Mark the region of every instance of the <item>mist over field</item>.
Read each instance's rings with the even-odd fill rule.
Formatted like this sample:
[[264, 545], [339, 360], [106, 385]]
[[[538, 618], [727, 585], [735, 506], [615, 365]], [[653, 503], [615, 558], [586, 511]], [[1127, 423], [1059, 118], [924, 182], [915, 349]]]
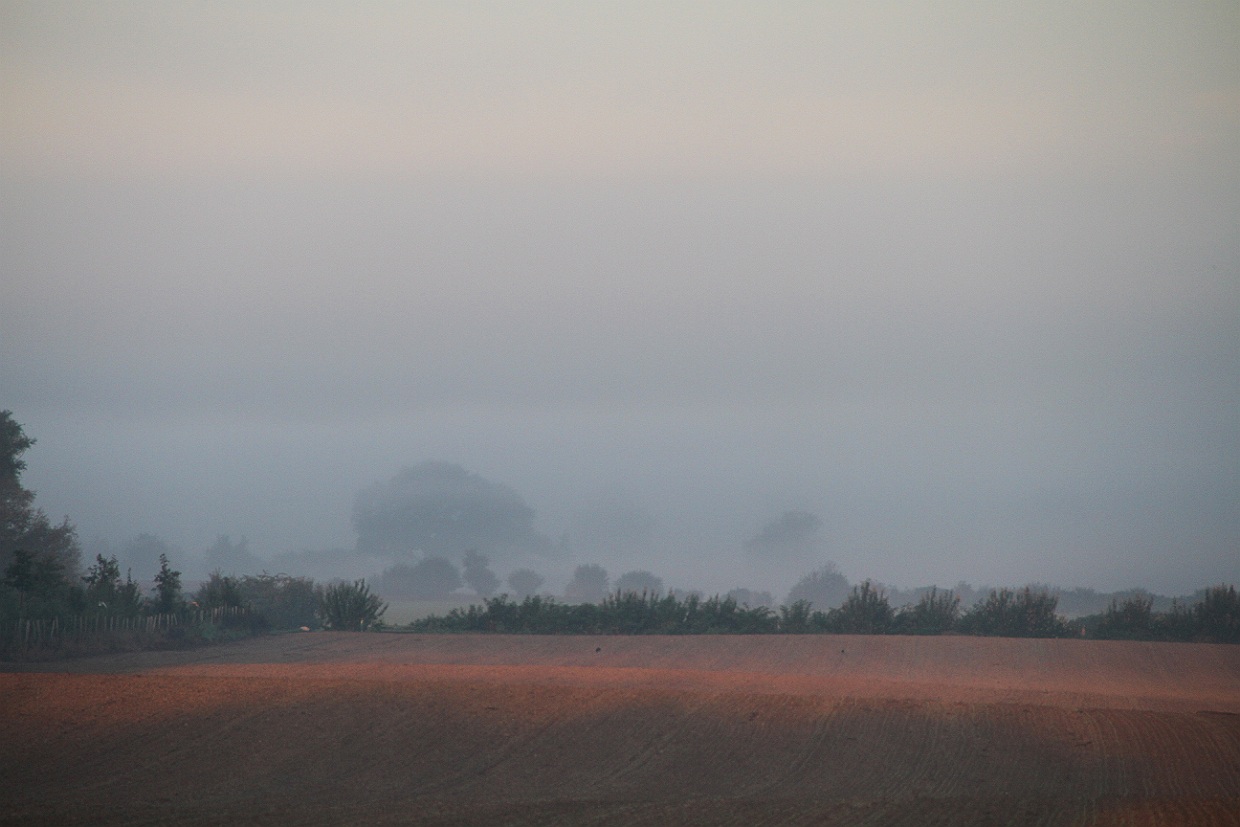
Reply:
[[655, 572], [668, 587], [723, 591], [742, 585], [783, 595], [801, 574], [832, 560], [846, 576], [903, 585], [1045, 583], [1178, 594], [1237, 577], [1240, 543], [1240, 9], [1228, 4], [1094, 3], [1083, 9], [997, 8], [967, 1], [905, 6], [469, 4], [378, 6], [6, 3], [0, 9], [0, 376], [0, 404], [36, 439], [23, 480], [49, 515], [72, 519], [88, 553], [149, 533], [169, 544], [182, 570], [206, 569], [209, 549], [225, 534], [272, 568], [297, 564], [320, 576], [371, 576], [394, 561], [393, 551], [359, 550], [358, 497], [427, 462], [447, 463], [510, 491], [530, 512], [522, 542], [479, 541], [499, 577], [527, 565], [559, 594], [578, 563]]

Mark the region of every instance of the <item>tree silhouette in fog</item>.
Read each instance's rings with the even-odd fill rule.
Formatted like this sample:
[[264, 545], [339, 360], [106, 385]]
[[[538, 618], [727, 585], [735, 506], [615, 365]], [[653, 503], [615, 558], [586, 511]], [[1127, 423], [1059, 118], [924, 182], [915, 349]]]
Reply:
[[800, 510], [791, 510], [783, 513], [780, 517], [767, 523], [756, 535], [745, 542], [745, 551], [763, 555], [813, 552], [820, 542], [821, 520], [814, 514]]
[[597, 603], [607, 596], [609, 579], [606, 569], [596, 564], [586, 564], [577, 567], [571, 580], [565, 590], [565, 597], [569, 602], [578, 603]]
[[479, 553], [475, 549], [470, 549], [465, 553], [462, 577], [464, 584], [474, 590], [476, 594], [484, 598], [492, 596], [500, 585], [500, 580], [489, 567], [490, 561], [488, 557]]
[[412, 565], [400, 563], [385, 570], [375, 582], [376, 590], [387, 597], [401, 599], [429, 599], [445, 597], [463, 584], [460, 572], [453, 563], [443, 557], [431, 556]]
[[841, 574], [833, 563], [829, 563], [804, 576], [791, 590], [786, 601], [791, 604], [797, 601], [808, 601], [816, 610], [823, 611], [838, 606], [849, 597], [850, 585], [847, 579]]
[[522, 568], [514, 571], [507, 577], [507, 582], [516, 598], [520, 600], [534, 595], [546, 580], [532, 569]]
[[650, 572], [643, 570], [636, 570], [625, 573], [615, 580], [615, 589], [621, 592], [653, 595], [661, 593], [663, 589], [663, 580]]
[[22, 456], [36, 441], [25, 434], [23, 426], [14, 419], [11, 410], [0, 411], [0, 572], [5, 571], [14, 561], [15, 553], [20, 550], [31, 556], [29, 563], [58, 568], [70, 577], [77, 574], [80, 558], [80, 548], [75, 528], [67, 517], [59, 524], [53, 524], [42, 510], [34, 505], [35, 493], [21, 486], [21, 475], [27, 466]]
[[440, 462], [426, 462], [403, 470], [390, 480], [373, 485], [357, 496], [353, 516], [353, 524], [358, 534], [358, 550], [365, 553], [388, 555], [403, 555], [414, 552], [461, 561], [469, 548], [493, 555], [514, 552], [548, 552], [552, 546], [549, 540], [534, 529], [535, 512], [520, 495], [508, 486], [490, 481], [455, 464]]

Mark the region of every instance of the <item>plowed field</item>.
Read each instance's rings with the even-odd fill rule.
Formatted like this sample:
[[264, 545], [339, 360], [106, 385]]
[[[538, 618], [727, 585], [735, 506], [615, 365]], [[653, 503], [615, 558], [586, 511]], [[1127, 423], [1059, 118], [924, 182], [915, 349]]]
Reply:
[[543, 637], [310, 634], [262, 638], [204, 650], [100, 657], [0, 673], [0, 822], [19, 824], [652, 824], [792, 825], [797, 824], [1240, 824], [1240, 647], [1189, 644], [842, 636], [706, 637]]

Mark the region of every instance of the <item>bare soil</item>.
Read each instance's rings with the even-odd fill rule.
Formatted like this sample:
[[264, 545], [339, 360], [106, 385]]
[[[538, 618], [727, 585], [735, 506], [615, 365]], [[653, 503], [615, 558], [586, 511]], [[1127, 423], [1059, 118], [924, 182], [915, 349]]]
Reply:
[[1240, 646], [1124, 642], [843, 636], [573, 637], [311, 633], [267, 637], [196, 651], [127, 654], [9, 669], [0, 674], [0, 824], [432, 824], [437, 825], [728, 824], [1240, 824]]

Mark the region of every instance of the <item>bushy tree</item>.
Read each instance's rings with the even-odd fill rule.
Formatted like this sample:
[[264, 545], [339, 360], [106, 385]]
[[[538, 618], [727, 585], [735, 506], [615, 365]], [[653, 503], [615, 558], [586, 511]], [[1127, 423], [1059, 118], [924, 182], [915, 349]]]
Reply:
[[159, 570], [154, 579], [154, 587], [151, 605], [151, 611], [161, 614], [177, 612], [185, 607], [182, 597], [181, 572], [172, 569], [166, 554], [159, 554]]
[[1178, 599], [1173, 599], [1172, 604], [1167, 612], [1157, 615], [1153, 619], [1156, 639], [1191, 641], [1196, 635], [1195, 605], [1190, 607]]
[[403, 470], [391, 480], [371, 486], [357, 496], [352, 521], [358, 534], [358, 550], [364, 553], [394, 555], [416, 552], [458, 561], [466, 548], [482, 549], [494, 553], [515, 550], [540, 553], [551, 550], [551, 542], [534, 529], [535, 511], [510, 487], [490, 481], [457, 465], [441, 462], [427, 462]]
[[533, 570], [526, 568], [514, 570], [507, 578], [507, 582], [517, 600], [523, 600], [536, 594], [545, 581], [543, 577]]
[[431, 556], [423, 559], [412, 565], [401, 563], [388, 568], [380, 576], [375, 586], [381, 593], [390, 598], [413, 599], [442, 599], [461, 586], [463, 581], [460, 572], [454, 564], [442, 557]]
[[894, 612], [883, 589], [866, 580], [858, 586], [854, 586], [843, 604], [827, 614], [828, 627], [833, 631], [841, 633], [864, 634], [882, 634], [891, 630], [894, 618]]
[[663, 580], [652, 573], [644, 570], [635, 570], [626, 573], [617, 578], [614, 585], [614, 591], [621, 593], [628, 593], [656, 595], [661, 593], [663, 589]]
[[1017, 591], [1005, 588], [991, 591], [988, 597], [968, 610], [962, 617], [959, 624], [961, 631], [980, 635], [1014, 637], [1056, 637], [1065, 635], [1068, 631], [1067, 626], [1056, 613], [1057, 599], [1047, 591], [1025, 587]]
[[296, 629], [302, 627], [314, 627], [318, 625], [319, 596], [313, 580], [284, 574], [269, 574], [265, 572], [259, 575], [248, 575], [237, 581], [243, 605], [249, 608], [258, 622], [272, 629]]
[[1196, 633], [1207, 640], [1222, 643], [1240, 643], [1240, 600], [1234, 586], [1219, 585], [1207, 589], [1201, 601], [1192, 609], [1192, 617]]
[[68, 613], [81, 611], [84, 604], [84, 592], [69, 582], [58, 558], [48, 555], [36, 556], [22, 549], [16, 549], [0, 581], [0, 618], [48, 619]]
[[804, 634], [816, 631], [821, 631], [825, 617], [821, 612], [814, 612], [810, 601], [802, 599], [780, 606], [778, 630], [783, 633], [792, 634]]
[[1109, 606], [1098, 622], [1094, 632], [1096, 636], [1107, 639], [1122, 639], [1145, 640], [1150, 639], [1154, 633], [1153, 597], [1143, 595], [1135, 595], [1120, 601], [1113, 598]]
[[577, 565], [572, 579], [567, 586], [565, 592], [565, 599], [571, 603], [597, 603], [604, 599], [609, 592], [609, 578], [605, 568], [596, 564]]
[[193, 599], [199, 608], [206, 609], [243, 607], [244, 603], [239, 582], [235, 577], [223, 575], [218, 569], [211, 573], [206, 581], [201, 584]]
[[100, 612], [122, 616], [135, 616], [141, 612], [141, 597], [138, 586], [128, 574], [122, 583], [118, 561], [114, 556], [108, 558], [98, 555], [94, 564], [89, 567], [84, 577], [86, 608], [92, 612]]
[[24, 433], [23, 426], [14, 419], [10, 410], [0, 411], [0, 572], [7, 571], [19, 549], [30, 555], [33, 564], [44, 566], [45, 573], [57, 568], [64, 573], [66, 584], [79, 573], [80, 547], [75, 528], [67, 517], [59, 524], [53, 524], [42, 510], [34, 506], [35, 493], [21, 486], [21, 475], [28, 465], [21, 456], [37, 441]]
[[319, 615], [325, 628], [340, 631], [365, 631], [379, 628], [382, 624], [382, 617], [388, 606], [372, 593], [364, 580], [358, 580], [351, 583], [338, 583], [327, 586], [321, 594], [319, 604]]
[[479, 596], [484, 598], [492, 596], [500, 584], [500, 580], [489, 567], [490, 560], [476, 550], [470, 549], [465, 554], [462, 578], [465, 584]]
[[847, 579], [841, 574], [833, 563], [829, 563], [804, 576], [790, 591], [786, 603], [791, 604], [802, 599], [808, 601], [816, 608], [823, 611], [841, 604], [849, 595], [849, 584]]
[[896, 618], [896, 628], [901, 632], [908, 634], [926, 635], [941, 634], [954, 630], [960, 615], [960, 598], [951, 590], [939, 591], [937, 587], [933, 587], [927, 592], [923, 593], [916, 604], [905, 607], [898, 612]]

